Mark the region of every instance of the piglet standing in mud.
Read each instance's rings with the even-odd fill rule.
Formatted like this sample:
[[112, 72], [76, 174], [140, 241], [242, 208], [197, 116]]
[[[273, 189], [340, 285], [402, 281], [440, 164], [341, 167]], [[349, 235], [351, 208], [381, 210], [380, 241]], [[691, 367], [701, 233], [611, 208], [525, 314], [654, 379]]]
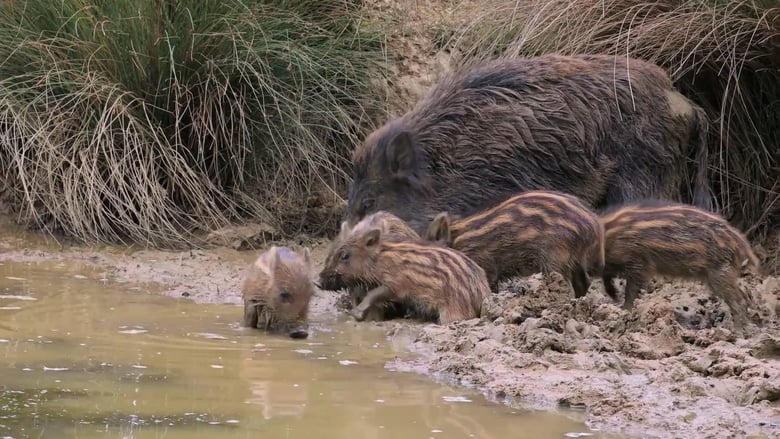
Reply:
[[[332, 242], [326, 257], [325, 266], [333, 266], [338, 255], [339, 248], [352, 234], [363, 233], [371, 228], [380, 227], [383, 236], [401, 239], [419, 240], [420, 236], [404, 221], [394, 215], [384, 211], [379, 211], [367, 216], [351, 228], [346, 222], [342, 222], [340, 233]], [[368, 291], [379, 286], [376, 282], [353, 280], [348, 283], [334, 272], [329, 276], [320, 279], [318, 287], [322, 289], [334, 291], [344, 288], [348, 290], [352, 310], [363, 300]], [[369, 308], [365, 316], [365, 320], [372, 321], [388, 320], [394, 317], [402, 317], [405, 313], [405, 309], [401, 304], [391, 301], [386, 301]]]
[[616, 207], [605, 212], [601, 216], [605, 231], [605, 265], [602, 276], [606, 292], [613, 299], [617, 299], [617, 291], [612, 278], [623, 275], [626, 281], [624, 308], [631, 309], [640, 290], [652, 276], [657, 275], [704, 281], [715, 295], [726, 303], [730, 309], [735, 327], [739, 329], [747, 322], [747, 308], [751, 302], [749, 296], [739, 288], [737, 280], [746, 268], [753, 267], [756, 271], [760, 270], [759, 261], [743, 234], [728, 224], [726, 220], [716, 214], [704, 211], [693, 206], [663, 201], [643, 201]]
[[311, 298], [314, 294], [315, 288], [310, 276], [311, 270], [310, 250], [305, 248], [302, 255], [287, 247], [273, 246], [259, 256], [251, 268], [249, 273], [242, 286], [242, 295], [244, 303], [244, 313], [243, 326], [264, 329], [270, 332], [285, 334], [293, 338], [308, 338], [308, 311]]
[[588, 270], [600, 271], [604, 263], [604, 231], [598, 216], [582, 204], [577, 198], [560, 192], [539, 190], [520, 193], [496, 205], [464, 218], [451, 220], [446, 212], [440, 213], [432, 220], [424, 237], [429, 240], [443, 242], [468, 256], [484, 269], [492, 289], [496, 289], [498, 281], [515, 276], [524, 276], [540, 271], [546, 275], [553, 271], [562, 274], [571, 286], [577, 299], [587, 293], [590, 282]]
[[398, 301], [411, 309], [415, 316], [443, 324], [479, 317], [483, 301], [491, 292], [483, 269], [463, 254], [447, 247], [421, 240], [404, 240], [383, 235], [382, 227], [371, 227], [350, 234], [335, 250], [337, 257], [331, 258], [320, 273], [320, 281], [336, 276], [347, 282], [362, 282], [379, 286], [368, 292], [360, 304], [351, 313], [358, 320], [363, 320], [368, 309], [386, 300]]

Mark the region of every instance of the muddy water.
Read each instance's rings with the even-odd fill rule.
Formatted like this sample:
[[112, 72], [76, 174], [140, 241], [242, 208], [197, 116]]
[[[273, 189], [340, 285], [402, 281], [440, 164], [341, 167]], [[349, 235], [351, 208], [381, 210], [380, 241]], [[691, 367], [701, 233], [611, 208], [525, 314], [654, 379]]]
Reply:
[[56, 262], [25, 263], [5, 262], [0, 265], [0, 438], [97, 438], [341, 438], [345, 437], [476, 438], [532, 437], [547, 438], [576, 437], [589, 430], [570, 416], [540, 412], [525, 412], [489, 402], [475, 394], [431, 382], [416, 375], [394, 372], [383, 367], [387, 360], [405, 352], [387, 341], [382, 331], [328, 317], [313, 322], [313, 334], [306, 342], [268, 336], [238, 326], [241, 308], [227, 305], [204, 305], [141, 292], [123, 291], [86, 266]]

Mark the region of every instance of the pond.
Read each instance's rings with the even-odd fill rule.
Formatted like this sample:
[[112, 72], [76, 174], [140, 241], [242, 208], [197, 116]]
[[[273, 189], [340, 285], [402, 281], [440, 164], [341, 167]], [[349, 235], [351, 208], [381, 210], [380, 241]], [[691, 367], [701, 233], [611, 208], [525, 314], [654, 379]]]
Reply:
[[7, 262], [0, 265], [0, 438], [320, 438], [527, 438], [608, 437], [591, 431], [575, 417], [553, 412], [526, 411], [491, 402], [475, 392], [438, 383], [422, 376], [390, 370], [384, 365], [394, 357], [411, 355], [390, 341], [382, 329], [331, 316], [313, 316], [311, 335], [307, 340], [294, 340], [240, 327], [241, 306], [204, 304], [149, 293], [109, 281], [89, 265], [72, 262]]

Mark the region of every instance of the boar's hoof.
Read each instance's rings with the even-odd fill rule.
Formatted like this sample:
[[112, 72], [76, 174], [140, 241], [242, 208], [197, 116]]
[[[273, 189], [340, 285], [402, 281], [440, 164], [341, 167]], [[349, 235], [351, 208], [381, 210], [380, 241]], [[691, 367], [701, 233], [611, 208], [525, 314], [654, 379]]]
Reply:
[[359, 306], [358, 306], [349, 311], [350, 315], [355, 318], [356, 321], [363, 321], [365, 318], [366, 313], [366, 309]]
[[292, 330], [289, 334], [290, 337], [294, 339], [305, 339], [308, 337], [308, 333], [306, 329], [302, 328], [297, 328]]

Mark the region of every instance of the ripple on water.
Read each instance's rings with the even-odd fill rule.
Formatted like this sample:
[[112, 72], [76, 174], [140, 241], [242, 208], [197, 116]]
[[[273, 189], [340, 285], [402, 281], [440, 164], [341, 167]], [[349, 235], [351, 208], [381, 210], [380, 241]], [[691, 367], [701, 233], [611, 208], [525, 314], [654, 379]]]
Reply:
[[346, 366], [354, 364], [358, 364], [358, 362], [357, 361], [347, 360], [339, 360], [339, 364]]
[[119, 333], [126, 334], [139, 334], [146, 333], [149, 331], [141, 327], [134, 327], [130, 328], [126, 326], [120, 326], [119, 329]]
[[447, 402], [472, 402], [472, 400], [466, 397], [462, 396], [442, 396], [442, 399]]
[[224, 428], [233, 428], [237, 427], [238, 421], [230, 419], [232, 422], [223, 421], [220, 416], [207, 413], [192, 413], [143, 416], [135, 414], [113, 413], [105, 415], [94, 415], [81, 421], [85, 422], [113, 427], [120, 427], [128, 425], [141, 426], [146, 426], [156, 424], [165, 424], [169, 426], [178, 426], [209, 425]]
[[306, 355], [309, 354], [313, 353], [313, 351], [312, 350], [304, 349], [294, 349], [293, 352], [294, 352]]
[[219, 340], [227, 340], [228, 338], [224, 336], [215, 333], [199, 332], [198, 332], [190, 334], [192, 335], [208, 339]]
[[27, 301], [37, 301], [38, 299], [34, 297], [25, 295], [16, 295], [0, 294], [0, 299], [20, 300]]

